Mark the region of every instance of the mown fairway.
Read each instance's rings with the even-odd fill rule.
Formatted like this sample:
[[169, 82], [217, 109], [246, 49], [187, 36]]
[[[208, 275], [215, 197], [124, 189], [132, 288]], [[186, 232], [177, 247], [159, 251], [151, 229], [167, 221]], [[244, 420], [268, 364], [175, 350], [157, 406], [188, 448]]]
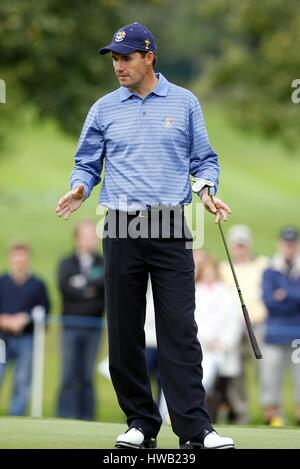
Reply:
[[[113, 449], [116, 436], [124, 431], [126, 427], [119, 424], [72, 421], [49, 419], [11, 418], [0, 418], [0, 448], [20, 449], [25, 448], [43, 449], [47, 448], [52, 449], [80, 448], [85, 449]], [[270, 429], [266, 427], [217, 426], [219, 433], [233, 437], [238, 449], [271, 449], [300, 448], [300, 429]], [[160, 449], [178, 448], [178, 441], [170, 427], [163, 427], [159, 435], [158, 444]]]

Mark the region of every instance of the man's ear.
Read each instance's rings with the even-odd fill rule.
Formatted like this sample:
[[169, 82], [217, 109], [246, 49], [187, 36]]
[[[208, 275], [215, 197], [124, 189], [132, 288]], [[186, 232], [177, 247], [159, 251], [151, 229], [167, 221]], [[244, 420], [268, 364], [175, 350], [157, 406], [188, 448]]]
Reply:
[[146, 54], [145, 59], [146, 57], [146, 65], [151, 65], [153, 63], [154, 57], [154, 53], [151, 51], [150, 51]]

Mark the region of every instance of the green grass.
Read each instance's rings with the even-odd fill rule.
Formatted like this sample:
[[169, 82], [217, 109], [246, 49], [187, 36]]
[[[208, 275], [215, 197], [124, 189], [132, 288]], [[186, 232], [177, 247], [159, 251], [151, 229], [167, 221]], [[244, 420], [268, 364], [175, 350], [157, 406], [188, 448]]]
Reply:
[[[5, 248], [14, 239], [24, 239], [30, 241], [34, 249], [34, 263], [36, 270], [40, 271], [49, 283], [54, 301], [54, 308], [58, 309], [58, 300], [55, 284], [55, 275], [58, 259], [72, 248], [72, 228], [76, 220], [89, 215], [97, 221], [96, 210], [99, 188], [95, 188], [91, 197], [78, 212], [74, 214], [67, 223], [57, 218], [54, 211], [58, 199], [69, 188], [69, 175], [72, 168], [76, 140], [69, 139], [59, 131], [52, 122], [29, 124], [18, 131], [18, 137], [9, 154], [0, 155], [0, 218], [1, 222], [0, 239], [0, 265], [5, 265]], [[205, 113], [211, 142], [219, 155], [222, 173], [219, 194], [232, 206], [233, 214], [230, 223], [246, 223], [251, 227], [255, 236], [255, 246], [257, 251], [269, 254], [273, 252], [278, 231], [283, 224], [290, 223], [299, 224], [300, 209], [297, 203], [299, 193], [300, 151], [291, 155], [280, 144], [266, 141], [252, 135], [247, 135], [229, 126], [220, 112], [213, 108]], [[215, 252], [220, 257], [224, 257], [224, 252], [212, 217], [207, 214], [205, 230], [205, 246]]]
[[[0, 239], [0, 266], [6, 266], [5, 248], [14, 239], [24, 239], [30, 241], [34, 249], [34, 267], [48, 280], [54, 302], [54, 309], [58, 310], [58, 298], [55, 286], [55, 275], [58, 259], [72, 248], [72, 228], [76, 220], [89, 215], [97, 221], [96, 210], [99, 188], [95, 188], [90, 199], [83, 206], [67, 223], [57, 218], [54, 211], [58, 198], [69, 188], [69, 175], [72, 168], [76, 140], [68, 138], [60, 132], [52, 122], [27, 124], [23, 129], [18, 129], [18, 136], [10, 152], [0, 156], [0, 218], [1, 222]], [[233, 210], [230, 224], [239, 223], [246, 223], [252, 228], [255, 238], [255, 247], [258, 252], [270, 254], [274, 251], [276, 238], [279, 228], [285, 223], [299, 223], [300, 208], [297, 203], [299, 194], [300, 150], [292, 155], [278, 143], [270, 142], [251, 135], [245, 134], [229, 126], [222, 114], [217, 109], [208, 107], [205, 114], [211, 142], [219, 155], [221, 167], [221, 181], [219, 194], [229, 203]], [[207, 214], [205, 228], [205, 247], [216, 253], [219, 258], [224, 258], [224, 251], [212, 217]]]
[[[6, 248], [12, 240], [27, 240], [33, 247], [33, 269], [45, 278], [50, 290], [54, 312], [59, 313], [59, 299], [57, 291], [55, 274], [59, 259], [72, 249], [72, 230], [76, 220], [88, 216], [97, 221], [96, 209], [99, 191], [99, 187], [95, 188], [94, 192], [78, 213], [74, 214], [68, 222], [57, 218], [54, 211], [58, 199], [69, 188], [69, 178], [76, 141], [63, 135], [52, 122], [40, 123], [30, 121], [24, 128], [19, 128], [10, 151], [0, 155], [0, 271], [6, 268]], [[291, 154], [279, 144], [242, 133], [229, 126], [225, 118], [217, 109], [204, 106], [204, 110], [211, 141], [220, 158], [222, 172], [220, 190], [220, 195], [232, 206], [233, 214], [230, 223], [247, 223], [253, 231], [255, 239], [255, 251], [270, 255], [274, 252], [278, 230], [283, 224], [292, 223], [300, 224], [299, 219], [300, 209], [298, 204], [300, 164], [300, 151]], [[47, 331], [44, 416], [49, 417], [54, 416], [59, 376], [59, 339], [57, 326], [52, 325]], [[97, 414], [98, 419], [114, 422], [120, 421], [124, 418], [118, 407], [111, 383], [96, 374], [96, 384], [99, 403]], [[219, 258], [224, 258], [224, 250], [216, 227], [211, 216], [207, 214], [205, 226], [205, 247]], [[254, 422], [258, 422], [261, 416], [258, 404], [256, 380], [252, 366], [249, 371], [249, 389], [251, 397], [251, 417]], [[11, 380], [7, 379], [0, 395], [0, 414], [6, 414]], [[99, 358], [107, 353], [105, 339]], [[289, 417], [292, 418], [292, 404], [287, 402]]]
[[[52, 417], [56, 415], [56, 406], [59, 387], [60, 365], [59, 330], [57, 326], [53, 325], [49, 327], [46, 337], [45, 358], [45, 365], [43, 411], [43, 417]], [[94, 380], [97, 403], [96, 410], [96, 420], [114, 422], [125, 422], [125, 417], [119, 407], [112, 383], [101, 375], [95, 370]], [[8, 369], [3, 385], [0, 389], [0, 415], [7, 415], [9, 406], [9, 396], [11, 395], [12, 381], [13, 381], [12, 370]], [[106, 355], [107, 348], [106, 341], [106, 330], [104, 331], [103, 343], [96, 364]], [[28, 411], [30, 414], [30, 404]]]
[[[293, 153], [276, 142], [261, 139], [252, 134], [245, 134], [229, 126], [221, 113], [215, 109], [207, 113], [207, 124], [211, 141], [218, 153], [221, 167], [220, 196], [229, 203], [233, 211], [230, 224], [241, 223], [249, 225], [254, 235], [256, 251], [269, 255], [273, 253], [276, 248], [276, 241], [279, 229], [286, 224], [296, 224], [299, 228], [300, 208], [297, 202], [299, 195], [300, 147]], [[223, 250], [219, 250], [219, 240], [213, 230], [212, 223], [206, 223], [206, 245], [215, 252], [216, 246], [218, 255], [224, 256]]]
[[[126, 427], [113, 423], [98, 423], [48, 419], [10, 418], [0, 418], [0, 448], [20, 449], [24, 448], [45, 449], [109, 449], [114, 448], [114, 443], [117, 435], [123, 432]], [[238, 449], [275, 449], [300, 448], [300, 429], [270, 429], [266, 427], [218, 426], [218, 430], [223, 436], [232, 436]], [[158, 448], [163, 449], [178, 448], [178, 439], [169, 427], [163, 426], [158, 438]]]

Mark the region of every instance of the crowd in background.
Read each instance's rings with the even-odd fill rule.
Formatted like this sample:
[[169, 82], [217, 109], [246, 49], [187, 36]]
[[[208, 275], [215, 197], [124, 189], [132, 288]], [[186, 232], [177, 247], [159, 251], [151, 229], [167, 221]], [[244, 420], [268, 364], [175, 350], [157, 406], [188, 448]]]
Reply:
[[[235, 225], [228, 232], [229, 248], [240, 285], [263, 356], [262, 360], [256, 362], [256, 377], [265, 424], [281, 427], [284, 423], [282, 395], [284, 377], [287, 366], [292, 370], [294, 381], [295, 422], [300, 425], [300, 365], [292, 357], [294, 340], [300, 337], [300, 269], [299, 236], [297, 229], [291, 226], [283, 228], [279, 236], [277, 252], [272, 259], [262, 256], [256, 256], [250, 229], [243, 225]], [[62, 299], [61, 364], [60, 392], [57, 397], [57, 417], [91, 420], [95, 418], [96, 398], [94, 388], [94, 373], [102, 338], [103, 320], [105, 309], [104, 272], [103, 258], [98, 254], [98, 242], [94, 223], [89, 220], [82, 220], [76, 225], [74, 233], [74, 252], [60, 261], [58, 268], [58, 286]], [[243, 317], [229, 263], [225, 261], [219, 263], [205, 250], [194, 250], [196, 297], [195, 318], [198, 328], [198, 335], [203, 351], [203, 382], [207, 395], [206, 402], [213, 421], [224, 421], [244, 424], [250, 422], [249, 401], [246, 376], [246, 363], [252, 352], [250, 348]], [[48, 316], [50, 304], [46, 286], [42, 279], [31, 273], [31, 247], [24, 243], [18, 243], [11, 246], [8, 253], [9, 271], [0, 276], [0, 339], [4, 340], [6, 347], [6, 363], [0, 363], [0, 386], [8, 363], [12, 363], [14, 367], [14, 378], [9, 413], [13, 415], [24, 415], [27, 410], [30, 393], [32, 366], [33, 330], [32, 312], [36, 306], [42, 306]], [[155, 327], [155, 313], [149, 275], [145, 329], [146, 343], [146, 357], [150, 374], [155, 377], [158, 404], [165, 423], [169, 423], [167, 406], [160, 383]], [[104, 360], [98, 369], [109, 377], [108, 360]]]
[[[95, 418], [96, 398], [94, 388], [94, 371], [102, 336], [102, 320], [105, 309], [104, 276], [103, 258], [98, 254], [98, 240], [94, 223], [89, 220], [82, 220], [74, 228], [74, 252], [59, 263], [57, 277], [57, 283], [61, 295], [62, 315], [61, 342], [61, 374], [56, 413], [58, 417], [91, 420]], [[10, 412], [11, 415], [24, 415], [27, 409], [29, 400], [32, 369], [33, 329], [32, 312], [36, 306], [42, 306], [48, 316], [49, 308], [49, 300], [45, 283], [31, 273], [31, 260], [30, 247], [22, 242], [11, 246], [8, 255], [10, 271], [0, 277], [0, 336], [6, 345], [6, 364], [0, 364], [0, 385], [7, 365], [11, 362], [14, 366], [15, 370]]]

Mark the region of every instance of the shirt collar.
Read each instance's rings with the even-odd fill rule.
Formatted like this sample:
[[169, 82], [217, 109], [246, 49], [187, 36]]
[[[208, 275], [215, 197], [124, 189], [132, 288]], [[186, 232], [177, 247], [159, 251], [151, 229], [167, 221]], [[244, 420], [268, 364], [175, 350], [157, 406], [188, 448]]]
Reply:
[[[158, 82], [156, 86], [149, 94], [153, 93], [159, 96], [167, 96], [168, 91], [169, 87], [169, 83], [167, 79], [160, 73], [157, 73], [156, 75], [159, 81]], [[131, 96], [135, 94], [128, 88], [121, 86], [119, 89], [120, 101], [124, 101], [131, 97]]]

